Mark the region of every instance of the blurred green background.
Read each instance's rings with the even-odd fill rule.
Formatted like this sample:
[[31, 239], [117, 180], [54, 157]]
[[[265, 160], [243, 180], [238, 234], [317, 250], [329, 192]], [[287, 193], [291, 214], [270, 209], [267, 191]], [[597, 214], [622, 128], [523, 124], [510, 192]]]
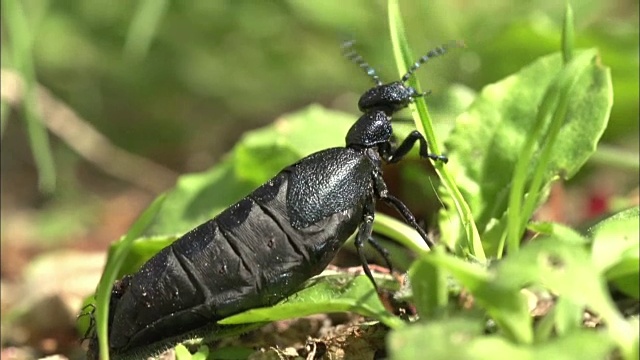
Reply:
[[[28, 29], [36, 79], [116, 145], [180, 172], [206, 169], [231, 147], [242, 132], [270, 122], [279, 115], [314, 102], [355, 112], [355, 96], [369, 85], [370, 80], [339, 55], [341, 40], [352, 38], [358, 40], [358, 48], [387, 80], [396, 77], [389, 44], [384, 1], [290, 1], [268, 2], [244, 1], [64, 1], [28, 0], [21, 3]], [[415, 51], [424, 51], [453, 39], [463, 39], [469, 47], [434, 62], [418, 74], [436, 95], [452, 84], [459, 83], [476, 90], [517, 70], [536, 57], [559, 49], [563, 2], [545, 1], [515, 3], [508, 1], [479, 2], [419, 1], [403, 1], [405, 20]], [[605, 141], [620, 142], [627, 136], [635, 137], [638, 129], [638, 1], [578, 1], [574, 5], [578, 46], [599, 47], [603, 62], [612, 68], [615, 90], [615, 104]], [[19, 116], [4, 116], [3, 149], [13, 157], [20, 153], [25, 163], [29, 161], [28, 149], [12, 142], [24, 143]], [[20, 68], [15, 41], [4, 10], [2, 34], [2, 68]], [[61, 178], [74, 164], [73, 155], [54, 138], [51, 144]], [[3, 166], [3, 176], [10, 170]]]
[[[38, 131], [26, 126], [29, 117], [23, 101], [9, 101], [18, 92], [3, 71], [1, 181], [2, 201], [2, 279], [16, 280], [35, 254], [64, 245], [104, 251], [106, 244], [120, 236], [143, 207], [159, 192], [170, 187], [177, 174], [203, 170], [215, 164], [245, 131], [267, 124], [281, 115], [315, 103], [357, 114], [357, 98], [371, 83], [364, 73], [340, 55], [341, 41], [356, 38], [358, 50], [386, 81], [397, 79], [389, 38], [385, 1], [358, 0], [288, 1], [240, 1], [96, 0], [90, 1], [2, 0], [1, 66], [47, 89], [58, 104], [73, 110], [80, 119], [129, 155], [138, 155], [158, 165], [159, 173], [134, 175], [134, 179], [116, 175], [99, 164], [119, 165], [119, 156], [101, 159], [97, 148], [97, 166], [74, 150], [83, 140], [91, 151], [91, 138], [75, 123], [58, 122], [59, 130], [47, 133], [48, 142], [31, 143]], [[510, 0], [482, 1], [400, 1], [409, 38], [416, 55], [451, 40], [464, 40], [468, 47], [431, 62], [418, 73], [424, 87], [434, 91], [428, 100], [437, 123], [451, 127], [457, 114], [448, 110], [445, 95], [453, 86], [471, 93], [520, 69], [538, 57], [559, 50], [564, 2], [552, 0], [515, 2]], [[638, 107], [639, 47], [638, 0], [583, 0], [572, 2], [576, 24], [576, 47], [598, 47], [603, 61], [612, 70], [615, 103], [603, 145], [637, 153], [639, 124]], [[56, 185], [54, 191], [40, 191], [33, 152], [39, 147], [49, 153], [55, 169]], [[637, 174], [625, 174], [623, 194], [638, 184]], [[78, 131], [72, 141], [61, 139], [58, 133], [72, 133]], [[54, 116], [44, 108], [43, 119]], [[135, 177], [153, 177], [137, 183]]]

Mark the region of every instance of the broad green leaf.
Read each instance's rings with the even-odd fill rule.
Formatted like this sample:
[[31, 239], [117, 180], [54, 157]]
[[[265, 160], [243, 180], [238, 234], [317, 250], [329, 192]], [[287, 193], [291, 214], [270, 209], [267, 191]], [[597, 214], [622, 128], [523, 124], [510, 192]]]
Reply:
[[[525, 297], [520, 292], [522, 286], [515, 286], [499, 281], [497, 272], [477, 264], [472, 264], [452, 255], [435, 251], [423, 256], [414, 263], [414, 267], [420, 267], [422, 262], [426, 262], [439, 268], [439, 271], [446, 271], [452, 276], [468, 291], [472, 294], [477, 304], [489, 314], [508, 337], [520, 343], [531, 343], [533, 339], [533, 332], [531, 326], [531, 319]], [[433, 291], [441, 291], [434, 287], [433, 287]]]
[[416, 324], [391, 332], [387, 338], [390, 359], [402, 360], [407, 359], [467, 359], [470, 354], [468, 348], [470, 344], [483, 334], [484, 326], [482, 319], [460, 318], [452, 318], [444, 320], [439, 320]]
[[235, 176], [233, 163], [227, 159], [208, 170], [201, 173], [184, 175], [179, 178], [175, 188], [167, 193], [165, 203], [155, 219], [152, 225], [145, 233], [145, 237], [168, 236], [175, 236], [180, 235], [218, 214], [230, 205], [236, 202], [255, 188], [258, 184], [239, 179]]
[[541, 235], [553, 235], [558, 238], [567, 243], [571, 243], [585, 245], [589, 244], [590, 240], [586, 238], [579, 233], [575, 230], [562, 224], [550, 222], [535, 222], [529, 224], [528, 228], [531, 230], [536, 232]]
[[[455, 128], [446, 143], [450, 160], [448, 167], [472, 211], [481, 234], [502, 235], [502, 231], [491, 233], [492, 227], [504, 228], [503, 220], [516, 161], [538, 115], [538, 108], [549, 86], [562, 69], [561, 54], [553, 54], [539, 59], [519, 72], [496, 83], [486, 86], [467, 111], [458, 117]], [[598, 63], [594, 50], [576, 53], [575, 57], [591, 56], [589, 65], [576, 75], [576, 83], [571, 87], [565, 119], [555, 141], [543, 180], [543, 188], [558, 176], [569, 178], [580, 168], [592, 153], [606, 125], [612, 101], [611, 86], [609, 71]], [[449, 196], [443, 198], [448, 207], [440, 213], [442, 234], [445, 242], [449, 244], [455, 243], [460, 237], [460, 226], [453, 221], [456, 217]], [[544, 131], [536, 145], [539, 149], [547, 139]], [[537, 203], [544, 200], [545, 194], [541, 193]], [[536, 164], [531, 164], [530, 169], [534, 168]], [[483, 241], [489, 240], [483, 235]]]
[[583, 245], [563, 241], [559, 238], [552, 236], [534, 241], [524, 247], [517, 254], [511, 254], [497, 265], [497, 276], [495, 280], [496, 285], [506, 288], [516, 289], [534, 285], [541, 286], [550, 291], [558, 297], [563, 298], [567, 306], [573, 305], [576, 312], [587, 308], [599, 315], [607, 325], [607, 329], [610, 339], [617, 342], [624, 353], [628, 353], [633, 342], [634, 333], [629, 325], [618, 311], [609, 295], [604, 279], [599, 270], [593, 263], [589, 254]]
[[637, 299], [640, 298], [640, 291], [638, 283], [640, 282], [640, 236], [638, 232], [640, 225], [640, 208], [636, 207], [619, 213], [599, 223], [589, 230], [593, 239], [592, 254], [593, 261], [596, 267], [605, 274], [606, 279], [613, 283], [619, 290]]
[[[538, 205], [546, 199], [551, 181], [557, 176], [567, 179], [571, 176], [571, 165], [575, 173], [579, 167], [595, 149], [595, 142], [592, 146], [591, 152], [586, 152], [582, 159], [571, 159], [574, 163], [564, 164], [558, 157], [558, 148], [562, 145], [562, 141], [571, 143], [571, 150], [575, 150], [573, 142], [562, 136], [562, 130], [572, 129], [572, 120], [581, 119], [571, 112], [570, 105], [582, 103], [574, 95], [580, 95], [580, 80], [586, 72], [588, 81], [603, 82], [596, 75], [593, 79], [589, 72], [597, 53], [593, 50], [587, 50], [574, 57], [561, 68], [548, 87], [538, 108], [535, 121], [529, 130], [526, 140], [519, 153], [514, 169], [509, 198], [507, 217], [507, 233], [499, 239], [499, 257], [503, 255], [504, 243], [508, 244], [510, 253], [517, 252], [528, 223]], [[599, 139], [607, 122], [611, 104], [611, 89], [605, 95], [609, 95], [603, 118], [603, 126], [595, 141]], [[574, 122], [573, 127], [577, 126], [581, 129], [583, 124]], [[606, 90], [602, 83], [595, 86]]]
[[236, 202], [283, 169], [305, 156], [322, 149], [344, 145], [344, 137], [350, 127], [356, 121], [355, 116], [339, 112], [326, 110], [318, 106], [311, 106], [304, 110], [284, 116], [272, 124], [260, 129], [248, 133], [242, 138], [224, 161], [205, 172], [180, 176], [175, 188], [167, 194], [167, 198], [153, 225], [145, 234], [149, 237], [154, 236], [179, 235], [213, 217], [230, 205]]
[[530, 345], [519, 345], [509, 341], [502, 337], [494, 335], [484, 336], [482, 323], [476, 319], [454, 318], [406, 327], [395, 331], [387, 339], [391, 359], [428, 359], [432, 360], [465, 359], [488, 360], [505, 359], [533, 360], [538, 359], [561, 360], [578, 360], [589, 359], [598, 360], [606, 358], [612, 353], [614, 347], [611, 341], [602, 333], [588, 330], [581, 330], [564, 337], [540, 344]]
[[[419, 314], [423, 318], [432, 318], [438, 316], [446, 307], [448, 303], [449, 291], [447, 277], [447, 273], [444, 267], [435, 266], [427, 261], [416, 261], [410, 269], [409, 274], [414, 302]], [[435, 247], [432, 251], [437, 252], [443, 251], [442, 247]]]
[[565, 297], [557, 299], [553, 312], [555, 326], [555, 330], [559, 336], [563, 336], [582, 327], [583, 325], [584, 310], [581, 306], [577, 306]]
[[240, 178], [250, 180], [259, 183], [265, 182], [280, 170], [294, 163], [303, 157], [327, 148], [345, 146], [345, 135], [358, 118], [354, 115], [326, 109], [317, 105], [312, 105], [300, 111], [283, 116], [270, 125], [247, 133], [233, 149], [236, 173]]
[[188, 349], [184, 346], [184, 345], [180, 344], [176, 346], [175, 347], [175, 358], [178, 360], [188, 360], [192, 359], [192, 356]]
[[[494, 267], [488, 269], [466, 262], [451, 255], [432, 252], [423, 256], [414, 264], [414, 268], [419, 267], [421, 262], [427, 262], [447, 272], [472, 294], [477, 304], [493, 318], [508, 339], [523, 344], [531, 344], [534, 339], [531, 320], [525, 299], [521, 292], [525, 287], [539, 286], [550, 291], [561, 299], [563, 305], [558, 311], [557, 318], [553, 319], [561, 332], [567, 332], [576, 328], [576, 314], [581, 314], [586, 307], [598, 314], [608, 325], [609, 336], [619, 344], [624, 353], [628, 353], [634, 336], [628, 324], [613, 304], [600, 271], [593, 263], [582, 241], [576, 242], [574, 236], [569, 236], [569, 241], [565, 241], [560, 237], [552, 235], [545, 238], [535, 240], [515, 253], [498, 262]], [[437, 291], [437, 287], [431, 285], [432, 291]]]
[[[307, 287], [274, 306], [249, 310], [245, 312], [223, 319], [217, 323], [223, 325], [273, 321], [300, 317], [320, 313], [343, 312], [354, 312], [366, 316], [372, 317], [392, 328], [398, 328], [404, 326], [403, 321], [396, 317], [385, 309], [369, 279], [363, 275], [354, 278], [343, 274], [325, 276], [321, 275], [311, 280]], [[381, 285], [380, 279], [376, 278], [377, 284]]]

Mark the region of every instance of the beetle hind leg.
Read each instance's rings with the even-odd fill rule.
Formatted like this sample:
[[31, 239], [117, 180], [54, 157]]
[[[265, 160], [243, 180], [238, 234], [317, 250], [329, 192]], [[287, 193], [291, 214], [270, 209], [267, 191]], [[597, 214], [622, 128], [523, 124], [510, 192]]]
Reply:
[[370, 236], [368, 240], [368, 241], [383, 259], [390, 273], [393, 273], [393, 269], [392, 264], [390, 260], [390, 254], [388, 250], [384, 247], [376, 240], [372, 237]]
[[[370, 242], [373, 228], [374, 212], [375, 208], [373, 199], [369, 199], [364, 207], [362, 223], [360, 224], [358, 232], [355, 239], [356, 250], [365, 273], [374, 286], [378, 293], [379, 289], [373, 277], [364, 252], [364, 245], [366, 242]], [[376, 249], [378, 248], [374, 245]]]
[[406, 223], [413, 227], [419, 234], [430, 248], [436, 244], [429, 238], [424, 229], [419, 226], [414, 216], [405, 204], [399, 199], [389, 193], [386, 185], [380, 174], [376, 174], [375, 178], [376, 182], [376, 192], [378, 197], [383, 201], [395, 209], [402, 216]]

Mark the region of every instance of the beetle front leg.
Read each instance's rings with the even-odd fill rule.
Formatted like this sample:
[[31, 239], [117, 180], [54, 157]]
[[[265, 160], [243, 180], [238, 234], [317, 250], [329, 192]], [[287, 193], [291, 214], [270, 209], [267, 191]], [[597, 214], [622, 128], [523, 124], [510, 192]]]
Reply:
[[448, 158], [443, 155], [429, 154], [426, 140], [421, 133], [415, 130], [408, 135], [396, 149], [387, 148], [383, 153], [383, 158], [390, 163], [395, 163], [401, 160], [413, 147], [416, 141], [418, 141], [420, 147], [419, 149], [421, 158], [429, 158], [436, 161], [448, 162]]

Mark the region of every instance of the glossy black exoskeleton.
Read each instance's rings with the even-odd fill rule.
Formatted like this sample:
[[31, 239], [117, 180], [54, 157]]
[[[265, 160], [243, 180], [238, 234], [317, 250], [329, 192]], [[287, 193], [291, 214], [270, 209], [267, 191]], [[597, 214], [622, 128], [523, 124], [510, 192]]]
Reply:
[[[409, 210], [400, 200], [389, 193], [381, 172], [382, 162], [398, 162], [418, 142], [421, 157], [446, 162], [446, 157], [428, 154], [426, 139], [415, 130], [396, 149], [390, 141], [392, 135], [391, 116], [421, 95], [405, 83], [417, 68], [430, 58], [445, 53], [445, 48], [437, 48], [421, 58], [400, 81], [383, 85], [372, 69], [353, 51], [345, 55], [366, 70], [376, 83], [375, 87], [364, 93], [358, 104], [363, 114], [346, 134], [346, 146], [319, 151], [286, 168], [253, 192], [212, 219], [190, 231], [150, 259], [135, 273], [117, 281], [111, 295], [108, 330], [110, 352], [114, 358], [134, 358], [157, 352], [186, 339], [202, 335], [211, 330], [217, 320], [252, 308], [272, 305], [297, 291], [304, 282], [324, 269], [347, 239], [357, 231], [355, 243], [366, 274], [374, 281], [361, 248], [371, 237], [376, 200], [381, 200], [397, 210], [408, 224], [415, 228], [427, 243], [432, 244]], [[90, 341], [89, 358], [98, 358], [97, 340], [94, 333]], [[382, 253], [382, 248], [373, 242], [374, 247]]]

